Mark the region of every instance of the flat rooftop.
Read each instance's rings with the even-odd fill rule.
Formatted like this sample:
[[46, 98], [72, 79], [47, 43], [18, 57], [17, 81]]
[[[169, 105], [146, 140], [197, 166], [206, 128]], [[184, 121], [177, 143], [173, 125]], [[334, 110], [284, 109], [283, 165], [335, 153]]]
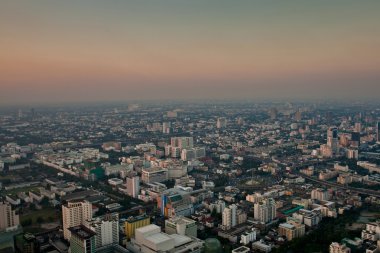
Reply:
[[97, 234], [93, 231], [89, 229], [83, 225], [78, 225], [80, 226], [77, 226], [69, 228], [70, 231], [72, 235], [75, 235], [82, 239], [88, 239], [96, 235]]

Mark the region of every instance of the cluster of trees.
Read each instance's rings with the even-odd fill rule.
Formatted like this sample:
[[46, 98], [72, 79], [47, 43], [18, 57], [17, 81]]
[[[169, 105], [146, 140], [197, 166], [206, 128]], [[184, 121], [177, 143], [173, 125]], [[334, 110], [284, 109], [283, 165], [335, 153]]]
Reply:
[[35, 223], [32, 218], [28, 218], [23, 220], [22, 222], [21, 220], [21, 224], [23, 227], [27, 227], [30, 226], [34, 224], [39, 224], [47, 222], [53, 222], [55, 220], [54, 218], [50, 216], [46, 218], [42, 217], [43, 216], [38, 216], [35, 221]]
[[291, 253], [300, 252], [300, 248], [304, 253], [313, 252], [328, 252], [331, 242], [340, 242], [344, 238], [349, 238], [360, 237], [361, 230], [355, 231], [347, 230], [346, 225], [355, 222], [358, 218], [360, 214], [360, 210], [358, 209], [356, 210], [352, 210], [345, 214], [340, 216], [336, 219], [332, 218], [324, 218], [317, 229], [314, 230], [301, 238], [297, 238], [283, 245], [279, 248], [272, 251], [275, 253]]

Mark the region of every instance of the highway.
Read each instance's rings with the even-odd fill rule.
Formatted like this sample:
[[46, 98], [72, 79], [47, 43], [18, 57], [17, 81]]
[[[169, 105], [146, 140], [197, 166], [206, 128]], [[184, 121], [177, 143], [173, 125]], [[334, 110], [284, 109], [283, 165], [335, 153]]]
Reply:
[[339, 189], [345, 190], [349, 190], [352, 192], [366, 195], [375, 197], [380, 198], [380, 192], [378, 191], [360, 188], [357, 188], [343, 185], [333, 182], [326, 181], [317, 179], [303, 174], [297, 172], [296, 174], [303, 177], [307, 180], [327, 186], [335, 187]]

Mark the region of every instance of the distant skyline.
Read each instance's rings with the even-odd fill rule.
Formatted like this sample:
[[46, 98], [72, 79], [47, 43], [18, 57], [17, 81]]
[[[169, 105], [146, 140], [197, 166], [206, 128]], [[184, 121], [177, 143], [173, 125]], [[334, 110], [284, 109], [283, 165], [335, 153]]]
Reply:
[[145, 0], [66, 0], [0, 0], [0, 106], [19, 104], [45, 104], [58, 103], [160, 99], [319, 99], [343, 98], [368, 99], [378, 98], [380, 93], [380, 1], [326, 0], [315, 1], [293, 0], [284, 1], [224, 0], [165, 0], [161, 1]]

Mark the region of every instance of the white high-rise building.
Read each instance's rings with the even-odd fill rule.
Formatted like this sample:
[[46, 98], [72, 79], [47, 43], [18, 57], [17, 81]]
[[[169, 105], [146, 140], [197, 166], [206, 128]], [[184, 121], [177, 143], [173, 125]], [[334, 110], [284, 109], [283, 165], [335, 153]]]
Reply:
[[267, 199], [265, 199], [260, 202], [254, 204], [254, 219], [264, 223], [267, 223], [275, 219], [276, 215], [276, 204], [274, 200], [275, 199], [269, 198]]
[[19, 225], [19, 215], [16, 215], [15, 211], [14, 211], [9, 203], [4, 202], [0, 202], [0, 231], [9, 228], [14, 227]]
[[118, 213], [111, 213], [113, 214], [108, 214], [103, 217], [85, 221], [85, 226], [92, 230], [92, 231], [96, 232], [95, 241], [95, 248], [99, 248], [110, 244], [118, 244], [119, 242], [119, 217]]
[[71, 202], [66, 203], [68, 204], [62, 205], [62, 209], [63, 227], [64, 237], [66, 240], [70, 240], [71, 234], [69, 230], [70, 227], [78, 226], [79, 225], [83, 225], [86, 220], [88, 220], [92, 219], [92, 205], [90, 202], [86, 201], [75, 201]]
[[137, 198], [138, 195], [140, 191], [140, 178], [138, 176], [134, 176], [132, 177], [128, 177], [126, 182], [127, 190], [128, 195], [132, 197]]

